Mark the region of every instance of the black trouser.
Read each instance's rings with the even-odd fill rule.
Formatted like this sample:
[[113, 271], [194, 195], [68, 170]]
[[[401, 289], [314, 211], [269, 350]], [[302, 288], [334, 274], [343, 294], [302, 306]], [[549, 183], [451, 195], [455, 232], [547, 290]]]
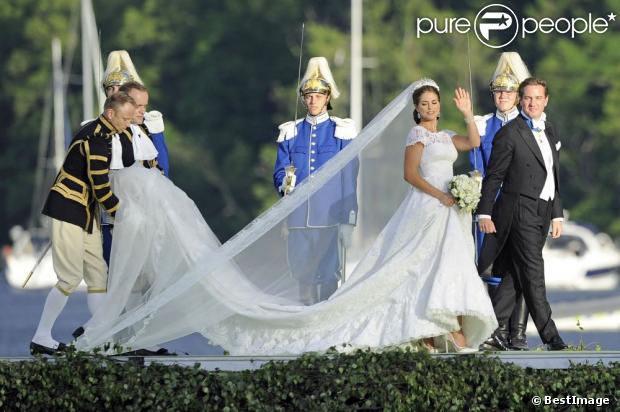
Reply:
[[534, 199], [524, 196], [519, 196], [519, 205], [515, 211], [512, 224], [503, 255], [509, 265], [508, 275], [503, 278], [494, 297], [494, 308], [499, 325], [507, 325], [515, 307], [516, 295], [522, 293], [543, 343], [547, 343], [554, 337], [558, 335], [557, 329], [551, 317], [552, 312], [546, 296], [542, 250], [548, 231], [552, 208], [551, 203], [540, 199]]

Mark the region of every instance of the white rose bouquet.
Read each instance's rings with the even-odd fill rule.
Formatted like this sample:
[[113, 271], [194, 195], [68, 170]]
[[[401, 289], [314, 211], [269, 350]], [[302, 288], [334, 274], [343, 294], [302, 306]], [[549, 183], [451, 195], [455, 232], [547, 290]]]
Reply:
[[448, 186], [450, 192], [455, 199], [458, 206], [461, 210], [471, 213], [475, 210], [479, 202], [481, 195], [480, 189], [481, 179], [479, 173], [470, 176], [463, 174], [455, 176], [450, 181]]

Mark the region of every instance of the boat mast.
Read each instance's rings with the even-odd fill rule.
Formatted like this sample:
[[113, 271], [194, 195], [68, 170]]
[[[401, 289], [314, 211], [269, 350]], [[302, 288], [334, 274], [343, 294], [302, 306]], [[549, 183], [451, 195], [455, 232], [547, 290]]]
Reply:
[[[83, 120], [91, 119], [100, 113], [103, 109], [103, 103], [106, 100], [100, 85], [103, 68], [101, 57], [101, 53], [96, 22], [91, 0], [81, 0], [81, 30], [82, 52], [82, 73], [83, 95]], [[97, 107], [94, 106], [95, 96], [97, 100]]]
[[64, 79], [62, 67], [62, 53], [60, 40], [55, 36], [52, 40], [52, 54], [53, 76], [53, 89], [54, 137], [54, 149], [53, 164], [55, 170], [60, 170], [64, 159], [65, 149], [65, 123], [64, 118], [65, 112]]
[[350, 115], [355, 124], [358, 132], [362, 129], [363, 123], [362, 100], [363, 96], [362, 81], [362, 0], [351, 0], [351, 65], [350, 76], [351, 80], [350, 91]]

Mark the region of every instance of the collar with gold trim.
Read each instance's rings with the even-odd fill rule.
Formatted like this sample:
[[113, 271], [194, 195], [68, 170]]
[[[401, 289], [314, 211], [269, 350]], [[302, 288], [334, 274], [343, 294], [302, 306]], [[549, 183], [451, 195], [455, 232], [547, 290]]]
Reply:
[[105, 116], [106, 115], [101, 114], [98, 119], [102, 125], [108, 129], [108, 130], [105, 134], [114, 134], [119, 132], [116, 129], [111, 123]]

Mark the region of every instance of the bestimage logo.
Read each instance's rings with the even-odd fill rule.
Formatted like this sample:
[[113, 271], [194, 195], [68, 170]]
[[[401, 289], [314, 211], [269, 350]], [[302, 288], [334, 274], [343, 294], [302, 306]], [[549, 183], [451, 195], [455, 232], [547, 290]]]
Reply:
[[579, 34], [590, 33], [602, 34], [607, 31], [610, 22], [615, 21], [616, 15], [611, 13], [607, 15], [607, 19], [602, 17], [593, 18], [592, 13], [588, 13], [587, 17], [580, 17], [566, 18], [562, 17], [553, 19], [548, 17], [537, 18], [527, 17], [519, 19], [513, 10], [502, 4], [491, 4], [482, 8], [477, 14], [473, 24], [465, 17], [439, 19], [435, 18], [422, 17], [416, 19], [416, 38], [426, 34], [449, 34], [456, 33], [465, 34], [470, 32], [472, 25], [478, 40], [490, 48], [501, 48], [507, 46], [518, 36], [524, 38], [528, 35], [536, 33], [569, 35], [572, 39]]

